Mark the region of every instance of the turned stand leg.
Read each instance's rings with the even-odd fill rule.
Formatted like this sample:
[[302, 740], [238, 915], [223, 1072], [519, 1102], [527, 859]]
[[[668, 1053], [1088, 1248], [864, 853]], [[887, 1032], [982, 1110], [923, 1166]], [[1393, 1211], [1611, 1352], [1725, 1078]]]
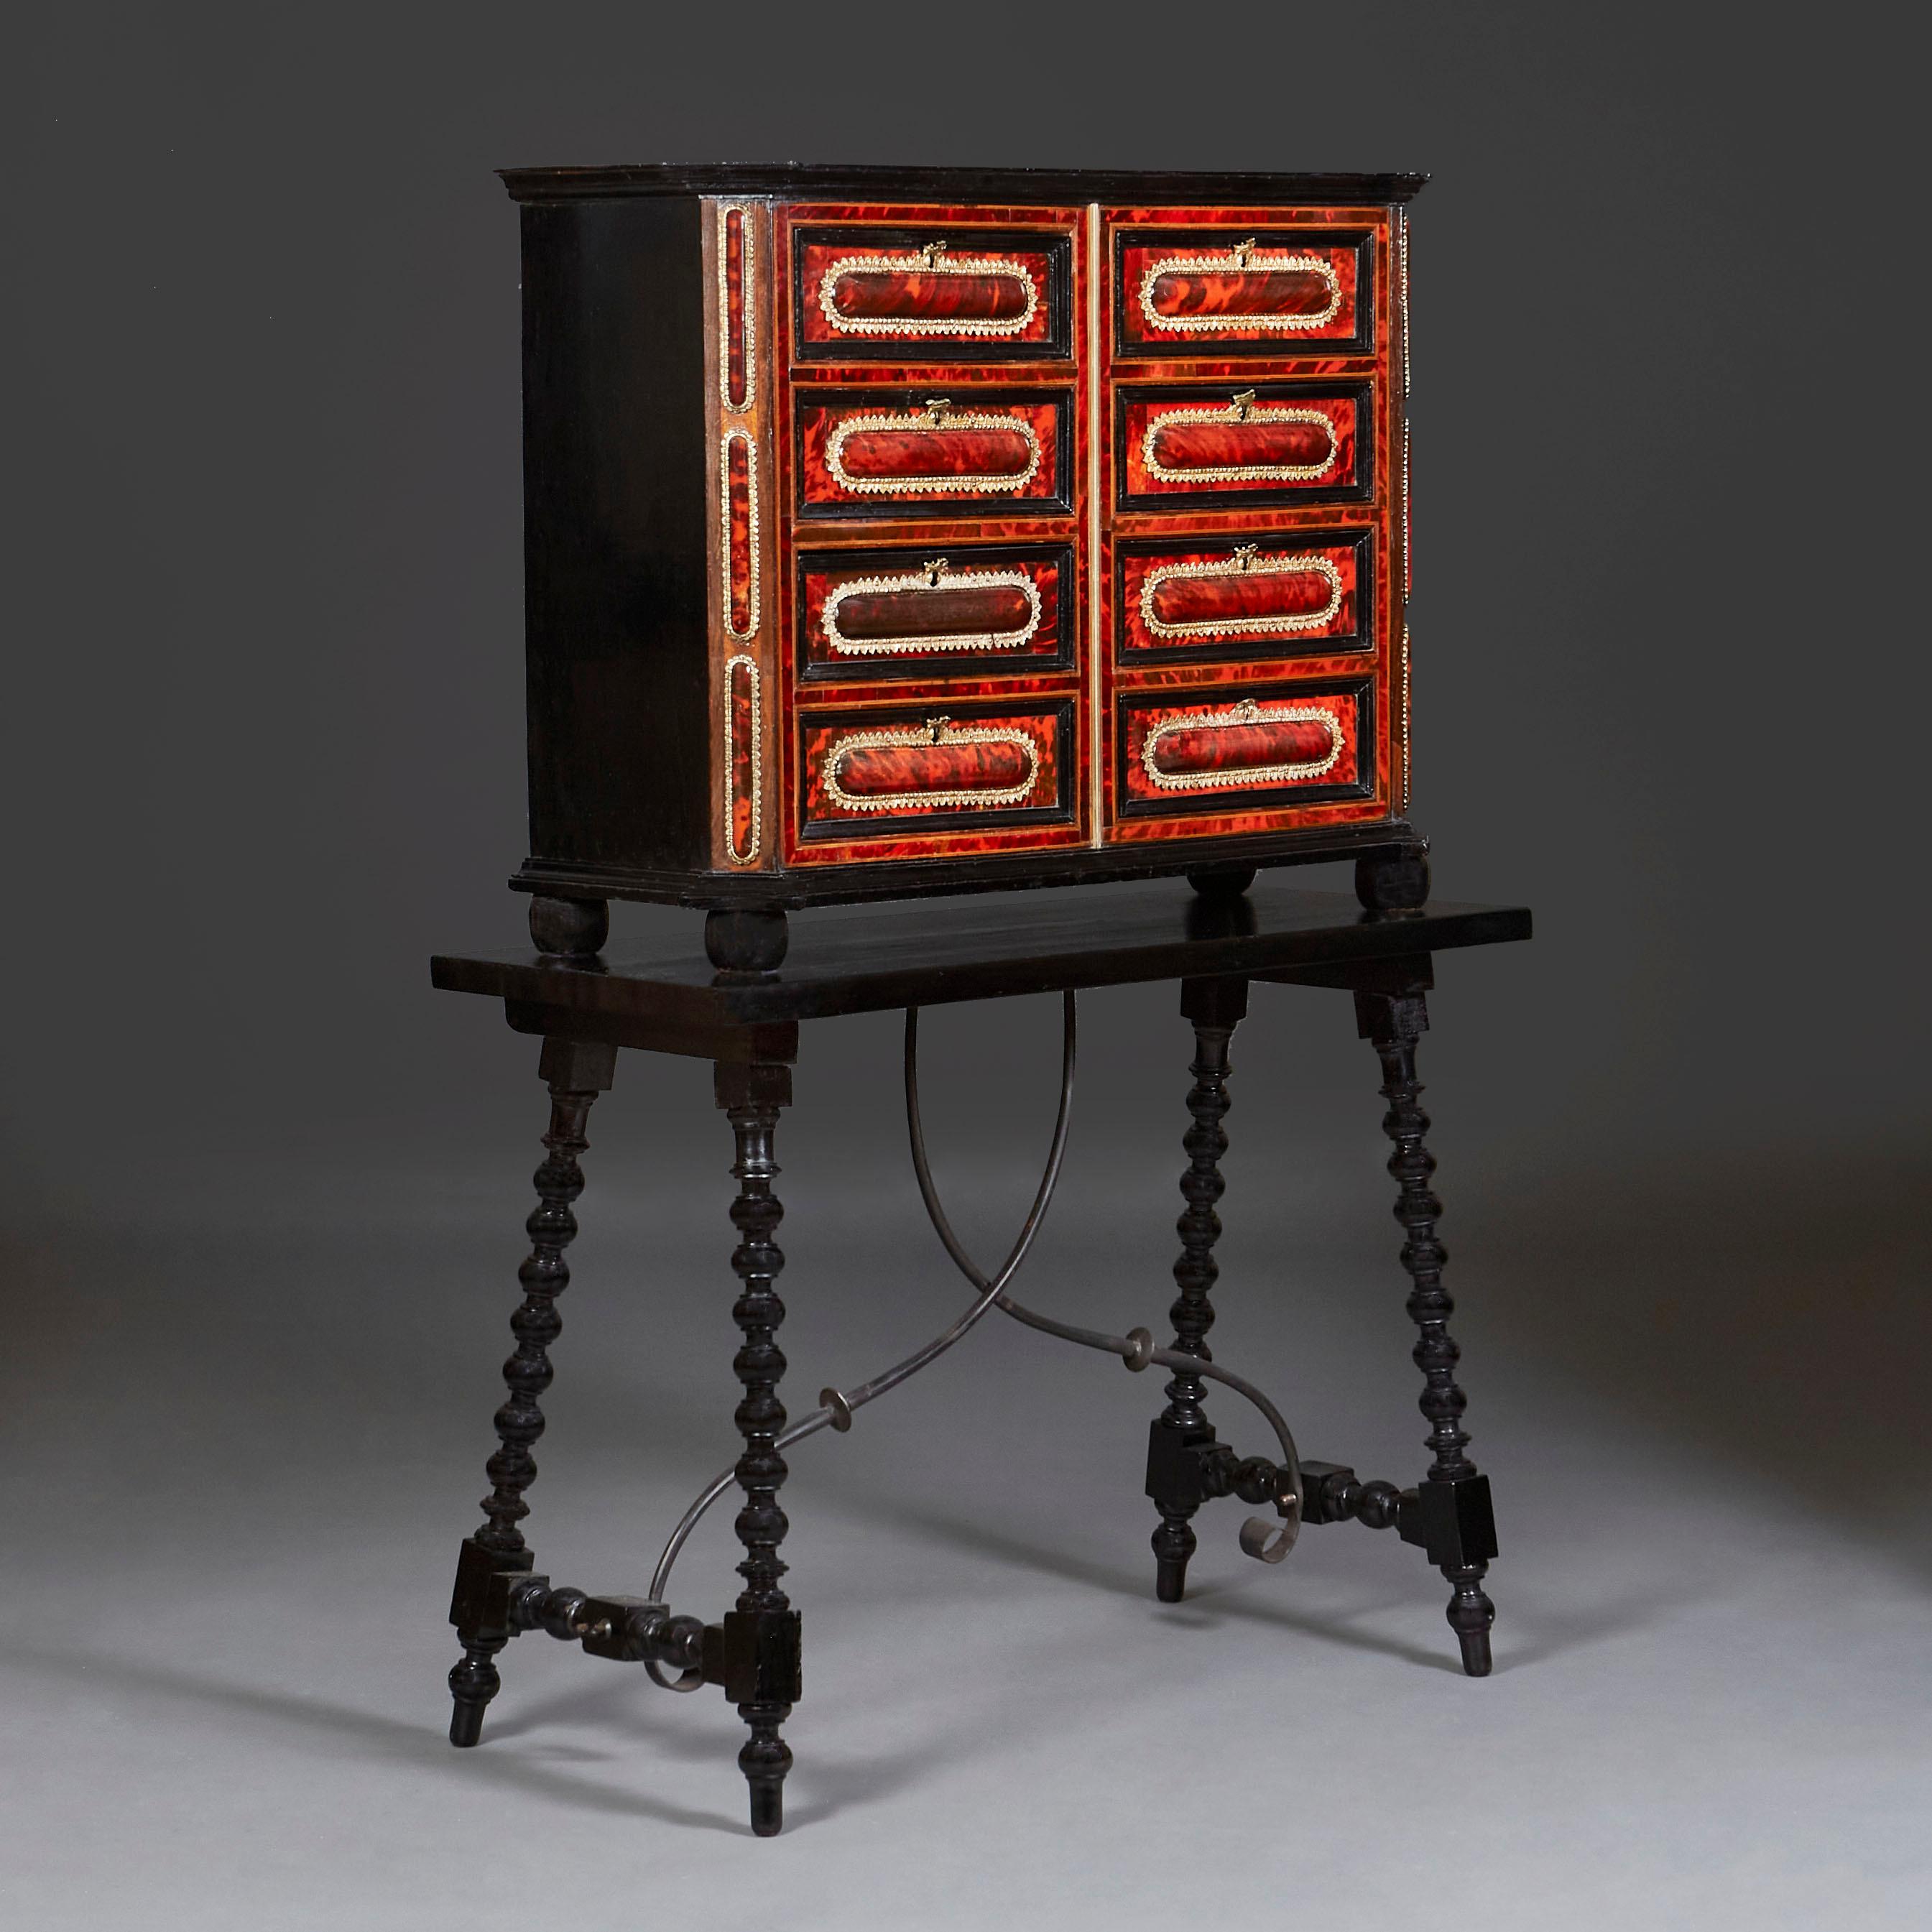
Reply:
[[585, 1124], [596, 1096], [612, 1084], [615, 1047], [551, 1037], [544, 1041], [539, 1066], [552, 1100], [545, 1158], [533, 1178], [541, 1201], [526, 1222], [533, 1250], [519, 1272], [525, 1298], [511, 1320], [517, 1346], [502, 1370], [508, 1396], [494, 1417], [500, 1447], [486, 1466], [494, 1490], [482, 1504], [487, 1520], [464, 1545], [452, 1614], [464, 1653], [448, 1680], [454, 1702], [449, 1736], [456, 1746], [474, 1746], [480, 1738], [485, 1708], [501, 1686], [494, 1660], [512, 1633], [484, 1621], [481, 1607], [488, 1593], [479, 1586], [491, 1571], [530, 1570], [532, 1556], [519, 1526], [529, 1509], [522, 1496], [538, 1473], [531, 1450], [545, 1427], [538, 1399], [553, 1379], [548, 1350], [562, 1329], [555, 1302], [571, 1279], [563, 1251], [578, 1231], [572, 1206], [584, 1184], [578, 1159], [586, 1147]]
[[[1240, 977], [1184, 980], [1180, 1012], [1193, 1025], [1196, 1046], [1187, 1104], [1194, 1122], [1184, 1138], [1190, 1163], [1179, 1184], [1187, 1204], [1176, 1224], [1183, 1247], [1173, 1271], [1179, 1292], [1169, 1311], [1175, 1329], [1172, 1348], [1206, 1360], [1212, 1359], [1204, 1338], [1214, 1318], [1209, 1295], [1219, 1274], [1213, 1251], [1222, 1228], [1215, 1207], [1225, 1187], [1219, 1164], [1228, 1144], [1221, 1124], [1228, 1109], [1229, 1042], [1246, 1009], [1247, 982]], [[1201, 1376], [1178, 1370], [1166, 1386], [1167, 1406], [1150, 1427], [1148, 1490], [1161, 1516], [1150, 1542], [1156, 1561], [1156, 1595], [1161, 1602], [1177, 1603], [1183, 1597], [1187, 1564], [1197, 1544], [1190, 1520], [1198, 1505], [1198, 1486], [1171, 1480], [1181, 1449], [1215, 1437], [1202, 1406], [1206, 1388]]]
[[791, 1099], [788, 1065], [718, 1064], [715, 1069], [716, 1098], [734, 1131], [738, 1192], [730, 1214], [740, 1238], [731, 1263], [742, 1286], [732, 1314], [744, 1337], [733, 1365], [745, 1392], [734, 1415], [745, 1444], [735, 1472], [745, 1497], [734, 1526], [746, 1554], [737, 1568], [746, 1586], [723, 1624], [724, 1690], [751, 1730], [738, 1761], [748, 1782], [752, 1828], [758, 1836], [776, 1835], [782, 1824], [782, 1784], [794, 1759], [779, 1731], [800, 1694], [800, 1621], [780, 1583], [787, 1567], [778, 1552], [789, 1525], [777, 1498], [788, 1470], [776, 1442], [787, 1420], [777, 1390], [787, 1364], [776, 1336], [785, 1311], [773, 1286], [784, 1258], [772, 1238], [784, 1211], [774, 1192], [773, 1134], [780, 1111]]
[[1460, 1425], [1467, 1400], [1455, 1377], [1460, 1353], [1447, 1327], [1454, 1306], [1441, 1280], [1447, 1255], [1436, 1233], [1442, 1207], [1429, 1184], [1436, 1164], [1423, 1143], [1431, 1122], [1419, 1104], [1415, 1045], [1428, 1024], [1425, 995], [1420, 989], [1396, 994], [1357, 992], [1358, 1030], [1376, 1047], [1384, 1076], [1381, 1091], [1390, 1104], [1382, 1125], [1395, 1150], [1388, 1165], [1400, 1190], [1394, 1211], [1406, 1234], [1400, 1258], [1413, 1283], [1406, 1306], [1420, 1333], [1412, 1355], [1426, 1384], [1418, 1405], [1432, 1427], [1425, 1441], [1433, 1456], [1412, 1513], [1405, 1509], [1400, 1529], [1405, 1540], [1420, 1544], [1453, 1588], [1446, 1618], [1457, 1636], [1466, 1672], [1477, 1677], [1490, 1672], [1494, 1606], [1481, 1586], [1496, 1547], [1488, 1482], [1465, 1452], [1471, 1438]]

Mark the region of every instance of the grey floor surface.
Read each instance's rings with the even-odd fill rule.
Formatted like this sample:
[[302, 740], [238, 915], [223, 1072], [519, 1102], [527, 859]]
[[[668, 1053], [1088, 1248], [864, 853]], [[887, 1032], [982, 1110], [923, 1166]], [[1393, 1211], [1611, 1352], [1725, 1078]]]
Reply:
[[[45, 1230], [21, 1255], [29, 1377], [11, 1390], [0, 1876], [8, 1924], [39, 1928], [466, 1928], [512, 1920], [583, 1927], [927, 1928], [1414, 1926], [1917, 1928], [1932, 1922], [1928, 1563], [1917, 1480], [1877, 1454], [1882, 1410], [1913, 1378], [1876, 1324], [1832, 1376], [1780, 1382], [1749, 1358], [1775, 1280], [1792, 1331], [1906, 1277], [1904, 1250], [1855, 1253], [1791, 1222], [1738, 1252], [1657, 1214], [1624, 1250], [1597, 1249], [1589, 1310], [1558, 1332], [1537, 1313], [1564, 1298], [1567, 1234], [1525, 1243], [1507, 1200], [1464, 1213], [1456, 1242], [1472, 1420], [1503, 1516], [1496, 1675], [1477, 1684], [1456, 1672], [1438, 1578], [1390, 1536], [1327, 1528], [1274, 1570], [1240, 1555], [1238, 1502], [1210, 1508], [1188, 1602], [1154, 1603], [1138, 1461], [1154, 1382], [999, 1324], [838, 1438], [795, 1452], [788, 1550], [808, 1640], [784, 1837], [752, 1840], [735, 1758], [742, 1726], [714, 1692], [680, 1699], [539, 1636], [512, 1646], [484, 1747], [458, 1754], [443, 1740], [448, 1573], [472, 1515], [515, 1264], [521, 1158], [494, 1175], [337, 1174]], [[557, 1580], [635, 1591], [669, 1520], [732, 1447], [721, 1248], [592, 1190], [558, 1362], [530, 1533]], [[1230, 1214], [1216, 1350], [1281, 1394], [1310, 1452], [1412, 1478], [1421, 1454], [1390, 1224], [1312, 1176], [1289, 1208], [1309, 1228], [1286, 1286], [1254, 1292], [1282, 1252]], [[883, 1365], [960, 1304], [900, 1192], [871, 1225], [849, 1200], [788, 1217], [790, 1387], [802, 1394]], [[1156, 1319], [1166, 1300], [1172, 1176], [1075, 1164], [1067, 1189], [1087, 1203], [1042, 1244], [1034, 1294], [1090, 1319]], [[699, 1533], [673, 1596], [709, 1616], [724, 1606], [735, 1550], [722, 1512]], [[1700, 1327], [1664, 1324], [1670, 1258], [1700, 1281]], [[1238, 1444], [1264, 1444], [1220, 1402]]]

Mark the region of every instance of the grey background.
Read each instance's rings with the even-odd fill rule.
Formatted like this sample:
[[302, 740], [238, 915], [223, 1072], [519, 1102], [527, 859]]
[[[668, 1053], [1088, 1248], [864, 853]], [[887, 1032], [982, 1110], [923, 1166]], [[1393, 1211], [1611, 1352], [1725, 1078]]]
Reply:
[[[467, 1925], [488, 1902], [592, 1924], [1407, 1922], [1432, 1893], [1503, 1926], [1918, 1924], [1928, 1907], [1920, 253], [1908, 200], [1902, 50], [1859, 8], [126, 8], [45, 11], [16, 45], [4, 708], [16, 940], [8, 950], [4, 1476], [10, 1560], [0, 1595], [0, 1897], [45, 1927]], [[794, 1595], [808, 1628], [786, 1838], [744, 1834], [740, 1730], [712, 1698], [661, 1697], [560, 1648], [514, 1647], [489, 1744], [460, 1757], [440, 1742], [456, 1539], [472, 1526], [541, 1121], [532, 1046], [477, 1003], [431, 996], [430, 950], [515, 943], [522, 911], [501, 881], [523, 854], [515, 231], [490, 169], [524, 163], [705, 158], [1432, 170], [1416, 212], [1416, 814], [1446, 896], [1528, 900], [1538, 937], [1444, 962], [1425, 1047], [1477, 1455], [1496, 1471], [1496, 1676], [1457, 1677], [1438, 1580], [1388, 1538], [1311, 1535], [1286, 1567], [1260, 1571], [1234, 1550], [1236, 1518], [1208, 1513], [1189, 1604], [1153, 1604], [1139, 1456], [1154, 1388], [1030, 1337], [992, 1330], [849, 1438], [794, 1458]], [[728, 1148], [703, 1068], [628, 1062], [595, 1118], [532, 1539], [547, 1568], [590, 1587], [637, 1588], [668, 1520], [730, 1455]], [[1420, 1426], [1370, 1059], [1345, 1000], [1263, 988], [1238, 1042], [1217, 1352], [1264, 1380], [1312, 1452], [1412, 1477]], [[805, 1394], [880, 1366], [958, 1306], [905, 1174], [890, 1017], [829, 1023], [809, 1038], [782, 1140], [789, 1388]], [[1076, 1317], [1158, 1324], [1172, 1246], [1187, 1040], [1170, 988], [1092, 995], [1084, 1004], [1077, 1139], [1032, 1298]], [[934, 1016], [932, 1132], [958, 1219], [983, 1250], [1003, 1244], [1043, 1150], [1050, 1106], [1051, 1002]], [[713, 1615], [732, 1583], [728, 1527], [708, 1524], [678, 1589]], [[620, 908], [620, 938], [694, 941], [689, 915]]]

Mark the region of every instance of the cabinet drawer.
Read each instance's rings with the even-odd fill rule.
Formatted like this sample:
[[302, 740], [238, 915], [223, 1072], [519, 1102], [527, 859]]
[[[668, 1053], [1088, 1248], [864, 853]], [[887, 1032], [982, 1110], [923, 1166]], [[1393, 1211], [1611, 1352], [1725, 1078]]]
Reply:
[[892, 518], [907, 514], [954, 515], [973, 507], [1012, 506], [1015, 514], [1065, 512], [1070, 506], [1072, 398], [1069, 392], [979, 394], [962, 400], [891, 392], [814, 392], [800, 394], [797, 404], [797, 498], [800, 517]]
[[1121, 543], [1116, 553], [1118, 632], [1120, 657], [1126, 661], [1184, 662], [1368, 648], [1372, 641], [1372, 532], [1362, 530], [1340, 532], [1274, 532], [1210, 544], [1198, 538]]
[[1364, 679], [1344, 686], [1292, 686], [1237, 694], [1226, 689], [1136, 694], [1121, 700], [1119, 713], [1118, 778], [1122, 816], [1226, 809], [1229, 800], [1287, 804], [1369, 796], [1373, 787], [1372, 682]]
[[901, 709], [806, 713], [800, 722], [802, 831], [806, 840], [866, 838], [907, 828], [951, 830], [997, 825], [1070, 822], [1072, 818], [1072, 704], [1035, 702], [1024, 706], [974, 706], [947, 715]]
[[1072, 354], [1072, 230], [1004, 230], [866, 226], [799, 228], [794, 235], [795, 352], [801, 361], [887, 359], [897, 362], [1068, 359]]
[[1156, 230], [1117, 229], [1114, 232], [1117, 352], [1126, 357], [1217, 358], [1240, 355], [1369, 355], [1374, 347], [1371, 236], [1366, 231], [1188, 226]]
[[802, 554], [798, 560], [800, 670], [805, 683], [961, 673], [980, 677], [1005, 671], [1036, 674], [1070, 669], [1074, 661], [1075, 587], [1071, 549], [1063, 545], [1006, 548], [950, 547], [947, 555], [936, 554], [932, 548]]
[[1116, 392], [1116, 466], [1121, 506], [1139, 508], [1182, 497], [1210, 499], [1230, 506], [1274, 502], [1365, 500], [1372, 484], [1371, 384], [1273, 384], [1246, 388], [1124, 387]]

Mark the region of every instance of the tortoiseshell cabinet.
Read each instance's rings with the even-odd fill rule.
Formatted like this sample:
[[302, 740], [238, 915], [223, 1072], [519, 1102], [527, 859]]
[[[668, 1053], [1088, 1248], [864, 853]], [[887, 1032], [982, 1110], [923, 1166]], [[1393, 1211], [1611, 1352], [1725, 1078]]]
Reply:
[[1352, 856], [1366, 903], [1417, 903], [1426, 876], [1408, 805], [1406, 204], [1422, 178], [669, 166], [507, 172], [522, 218], [531, 855], [517, 877], [546, 950], [593, 950], [613, 896], [704, 906], [719, 964], [775, 964], [786, 910], [808, 903], [1185, 872], [1205, 890], [1239, 888], [1256, 866]]

